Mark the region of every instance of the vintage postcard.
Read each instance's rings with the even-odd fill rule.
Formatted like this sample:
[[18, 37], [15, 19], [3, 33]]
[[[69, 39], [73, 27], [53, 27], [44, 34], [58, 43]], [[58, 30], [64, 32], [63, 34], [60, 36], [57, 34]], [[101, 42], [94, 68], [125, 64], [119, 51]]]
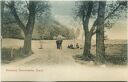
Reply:
[[41, 81], [39, 82], [48, 81], [124, 81], [128, 81], [128, 67], [127, 65], [128, 61], [127, 50], [128, 42], [127, 44], [128, 20], [127, 16], [128, 7], [127, 0], [122, 1], [122, 0], [113, 1], [103, 0], [102, 1], [96, 0], [62, 0], [33, 0], [35, 1], [29, 0], [0, 0], [1, 6], [1, 31], [0, 29], [1, 37], [1, 81], [3, 82], [10, 81], [14, 82], [15, 81], [23, 81], [25, 82], [30, 81], [34, 82]]

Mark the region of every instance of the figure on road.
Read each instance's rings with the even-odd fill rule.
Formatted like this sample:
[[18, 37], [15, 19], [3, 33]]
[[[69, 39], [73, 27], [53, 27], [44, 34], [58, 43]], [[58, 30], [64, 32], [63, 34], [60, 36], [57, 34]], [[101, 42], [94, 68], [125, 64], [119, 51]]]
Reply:
[[62, 42], [63, 42], [61, 34], [60, 36], [59, 34], [56, 41], [57, 49], [62, 49]]

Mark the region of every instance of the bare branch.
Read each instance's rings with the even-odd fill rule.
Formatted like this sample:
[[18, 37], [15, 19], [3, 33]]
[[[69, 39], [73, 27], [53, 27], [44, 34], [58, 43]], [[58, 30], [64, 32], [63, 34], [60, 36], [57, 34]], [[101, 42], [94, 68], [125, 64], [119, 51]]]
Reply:
[[[34, 28], [35, 18], [36, 10], [35, 12], [36, 6], [36, 2], [32, 1], [29, 1], [29, 7], [28, 5], [29, 14], [28, 21], [26, 25], [26, 30], [30, 32], [32, 32], [33, 28]], [[31, 29], [30, 30], [30, 28], [31, 28]]]
[[23, 31], [25, 31], [25, 27], [21, 20], [20, 19], [16, 11], [14, 1], [10, 1], [12, 2], [10, 4], [6, 4], [10, 9], [11, 10], [14, 17], [16, 21], [16, 22]]
[[29, 5], [27, 1], [25, 0], [27, 7], [27, 9]]
[[90, 30], [90, 33], [92, 33], [92, 35], [94, 31], [98, 21], [98, 17], [93, 24]]
[[[116, 8], [105, 17], [104, 21], [108, 19], [110, 17], [118, 10], [121, 5], [120, 3]], [[90, 30], [90, 34], [91, 32], [93, 36], [96, 32], [95, 31], [96, 28], [95, 27], [97, 26], [97, 22], [98, 18], [97, 18], [94, 23]]]
[[4, 2], [5, 6], [10, 7], [9, 4], [5, 3]]
[[95, 33], [96, 35], [96, 29], [94, 32], [93, 30], [92, 37]]
[[108, 14], [109, 15], [105, 17], [104, 21], [110, 17], [113, 15], [111, 14], [113, 14], [118, 10], [121, 5], [120, 3], [113, 11]]
[[88, 4], [88, 8], [86, 16], [84, 17], [87, 17], [82, 19], [85, 20], [83, 24], [84, 24], [85, 33], [89, 32], [88, 26], [89, 20], [90, 19], [93, 7], [93, 2], [89, 2]]

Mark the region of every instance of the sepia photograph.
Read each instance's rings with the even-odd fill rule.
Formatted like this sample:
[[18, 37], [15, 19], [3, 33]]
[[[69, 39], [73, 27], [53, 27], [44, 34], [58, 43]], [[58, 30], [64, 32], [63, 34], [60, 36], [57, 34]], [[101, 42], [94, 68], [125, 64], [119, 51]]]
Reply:
[[31, 81], [35, 82], [42, 81], [128, 81], [128, 59], [127, 61], [128, 56], [127, 49], [128, 45], [127, 41], [128, 37], [127, 35], [128, 29], [128, 17], [127, 19], [128, 11], [128, 7], [127, 0], [118, 0], [114, 1], [102, 0], [91, 0], [93, 1], [85, 0], [68, 0], [70, 1], [64, 0], [33, 0], [0, 0], [1, 6], [1, 50], [1, 81]]

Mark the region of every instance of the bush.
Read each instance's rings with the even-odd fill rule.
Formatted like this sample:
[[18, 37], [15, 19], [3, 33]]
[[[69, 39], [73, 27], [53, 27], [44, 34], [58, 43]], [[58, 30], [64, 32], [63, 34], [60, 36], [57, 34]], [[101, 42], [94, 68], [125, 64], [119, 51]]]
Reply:
[[10, 60], [11, 56], [11, 53], [12, 49], [10, 48], [2, 48], [1, 51], [1, 56], [2, 58], [0, 59], [5, 60]]
[[1, 30], [3, 31], [1, 33], [3, 38], [13, 38], [20, 39], [24, 39], [24, 36], [22, 34], [22, 30], [17, 26], [14, 24], [10, 24], [12, 25], [4, 25]]
[[[127, 64], [127, 55], [105, 55], [105, 59], [106, 59], [106, 61], [105, 64], [113, 64], [113, 65], [126, 65]], [[74, 59], [77, 60], [81, 61], [81, 62], [90, 61], [90, 60], [87, 60], [82, 55], [75, 55], [75, 56], [73, 56]], [[95, 61], [96, 59], [94, 58], [94, 61], [95, 63], [98, 63]], [[95, 57], [95, 56], [94, 56]], [[91, 61], [92, 61], [92, 60]]]
[[17, 57], [21, 57], [22, 56], [21, 52], [22, 48], [17, 49], [7, 48], [2, 48], [1, 51], [1, 60], [4, 61], [8, 60], [9, 61], [13, 60]]
[[107, 55], [105, 56], [107, 63], [109, 63], [117, 65], [123, 65], [127, 64], [127, 55]]

